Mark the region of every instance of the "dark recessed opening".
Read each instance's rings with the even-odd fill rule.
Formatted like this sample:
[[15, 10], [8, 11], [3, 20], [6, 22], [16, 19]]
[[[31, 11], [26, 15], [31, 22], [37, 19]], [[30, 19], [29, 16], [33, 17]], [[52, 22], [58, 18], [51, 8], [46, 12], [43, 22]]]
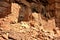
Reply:
[[31, 0], [25, 0], [30, 3], [33, 1]]

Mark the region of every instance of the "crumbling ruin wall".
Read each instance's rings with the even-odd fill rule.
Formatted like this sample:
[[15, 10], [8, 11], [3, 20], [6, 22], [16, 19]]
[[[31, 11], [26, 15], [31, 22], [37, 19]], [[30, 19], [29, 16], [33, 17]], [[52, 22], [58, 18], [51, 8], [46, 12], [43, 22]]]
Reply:
[[[0, 18], [2, 18], [8, 15], [8, 14], [10, 14], [12, 10], [13, 11], [12, 13], [14, 12], [14, 14], [17, 14], [15, 12], [17, 12], [19, 16], [18, 16], [19, 17], [18, 20], [20, 20], [20, 16], [21, 16], [21, 14], [23, 14], [24, 18], [23, 18], [26, 21], [26, 20], [30, 20], [31, 17], [30, 16], [34, 8], [35, 7], [35, 10], [34, 10], [35, 12], [40, 12], [42, 15], [41, 10], [42, 10], [41, 8], [43, 8], [43, 6], [41, 6], [41, 3], [40, 4], [38, 3], [39, 4], [35, 3], [35, 2], [38, 2], [35, 0], [35, 2], [32, 2], [30, 3], [30, 2], [28, 2], [26, 0], [21, 0], [21, 2], [19, 0], [16, 1], [15, 0], [2, 0], [0, 1]], [[60, 1], [59, 0], [54, 0], [52, 1], [52, 0], [48, 0], [49, 3], [48, 6], [46, 7], [47, 13], [45, 15], [49, 15], [45, 17], [55, 18], [56, 19], [56, 24], [58, 28], [58, 26], [60, 26], [60, 21], [59, 21], [60, 20]], [[14, 7], [12, 8], [12, 4], [11, 3], [17, 3], [19, 6], [21, 6], [21, 9], [20, 8], [18, 8], [20, 10], [18, 11], [16, 8], [17, 11], [15, 11]], [[23, 4], [20, 3], [23, 3]], [[35, 4], [37, 4], [35, 5]], [[34, 5], [32, 6], [32, 5]], [[35, 6], [33, 7], [33, 6]], [[34, 1], [34, 0], [33, 0]], [[21, 5], [22, 5], [22, 6]], [[15, 11], [15, 12], [14, 11]]]
[[[31, 17], [32, 13], [34, 11], [34, 12], [41, 13], [43, 16], [47, 18], [50, 18], [49, 16], [51, 16], [50, 13], [46, 13], [46, 9], [45, 9], [48, 4], [48, 1], [46, 0], [45, 2], [44, 0], [31, 0], [31, 1], [28, 1], [28, 0], [1, 0], [1, 2], [3, 2], [3, 5], [7, 5], [7, 8], [6, 9], [2, 9], [5, 10], [5, 12], [4, 13], [1, 13], [1, 15], [6, 15], [9, 14], [11, 12], [11, 6], [13, 5], [11, 3], [16, 3], [21, 6], [21, 8], [19, 12], [19, 17], [18, 20], [20, 20], [20, 18], [21, 18], [26, 21], [26, 20], [29, 20], [33, 18]], [[23, 16], [21, 17], [20, 16], [22, 14]], [[4, 4], [4, 2], [7, 2]], [[10, 9], [8, 10], [8, 9]], [[51, 11], [49, 10], [49, 11]], [[41, 11], [43, 11], [41, 12]], [[44, 2], [43, 1], [44, 1]], [[1, 3], [2, 4], [2, 3]], [[7, 10], [7, 11], [6, 11]], [[9, 12], [9, 13], [8, 13]], [[6, 13], [6, 14], [5, 13]], [[49, 14], [49, 15], [48, 15]], [[27, 16], [26, 15], [27, 15]], [[5, 17], [5, 16], [4, 17]], [[24, 16], [24, 17], [23, 17]]]
[[[41, 13], [41, 8], [42, 10], [43, 6], [39, 1], [39, 3], [35, 0], [36, 1], [32, 0], [34, 1], [31, 0], [31, 3], [30, 1], [22, 0], [14, 0], [13, 4], [14, 3], [16, 3], [20, 5], [21, 7], [19, 14], [18, 22], [19, 21], [24, 20], [25, 21], [33, 19], [32, 18], [32, 12], [34, 11], [40, 13]], [[35, 2], [36, 2], [36, 3], [35, 4]], [[43, 12], [43, 14], [44, 14], [44, 13]]]

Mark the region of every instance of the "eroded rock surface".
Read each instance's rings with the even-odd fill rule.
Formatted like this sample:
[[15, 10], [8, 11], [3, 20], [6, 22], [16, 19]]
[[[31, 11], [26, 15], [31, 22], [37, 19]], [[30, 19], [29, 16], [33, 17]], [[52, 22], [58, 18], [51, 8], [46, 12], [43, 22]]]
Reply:
[[[59, 24], [60, 24], [60, 23], [58, 23], [59, 22], [59, 18], [60, 17], [59, 14], [58, 15], [56, 15], [57, 19], [56, 18], [54, 18], [55, 15], [53, 15], [54, 12], [51, 12], [53, 10], [54, 11], [54, 8], [51, 7], [54, 7], [54, 4], [53, 5], [49, 5], [49, 6], [48, 5], [46, 9], [47, 9], [48, 12], [47, 12], [47, 16], [51, 16], [49, 15], [49, 11], [53, 17], [50, 17], [51, 19], [46, 20], [46, 18], [42, 15], [40, 11], [41, 11], [41, 7], [43, 6], [41, 4], [39, 8], [36, 8], [37, 7], [39, 6], [37, 4], [36, 5], [34, 4], [34, 6], [36, 9], [32, 14], [31, 10], [29, 9], [30, 6], [33, 6], [33, 2], [32, 5], [30, 5], [30, 2], [29, 5], [28, 4], [26, 4], [28, 6], [28, 11], [27, 8], [24, 9], [23, 7], [23, 10], [21, 9], [22, 8], [21, 5], [19, 5], [19, 4], [14, 2], [14, 3], [9, 3], [8, 1], [10, 0], [6, 0], [6, 1], [3, 0], [3, 1], [2, 0], [0, 1], [0, 14], [2, 15], [0, 16], [0, 40], [60, 40], [60, 30], [59, 30], [59, 27], [56, 27], [56, 22]], [[23, 12], [24, 18], [23, 18], [24, 20], [28, 20], [29, 19], [29, 21], [20, 21], [20, 22], [18, 22], [18, 17], [20, 16], [20, 14], [22, 14]], [[31, 13], [32, 19], [30, 19], [30, 14], [29, 13]], [[36, 14], [36, 10], [38, 11]], [[12, 0], [13, 2], [14, 0]], [[54, 2], [53, 0], [52, 2]], [[38, 13], [39, 11], [40, 13]], [[51, 0], [48, 1], [51, 1]], [[23, 1], [25, 3], [25, 2]], [[10, 12], [12, 12], [10, 13]], [[26, 13], [24, 14], [24, 13]], [[42, 18], [43, 17], [43, 19]], [[19, 0], [18, 0], [19, 1]], [[22, 1], [22, 0], [21, 0]], [[26, 1], [26, 0], [25, 0]], [[36, 1], [36, 0], [35, 0]], [[51, 2], [50, 3], [51, 3]], [[24, 6], [25, 7], [25, 6]], [[40, 9], [39, 9], [40, 8]], [[26, 9], [26, 10], [25, 9]], [[30, 11], [29, 11], [30, 10]], [[51, 11], [50, 11], [51, 10]], [[21, 12], [22, 11], [22, 12]], [[28, 16], [29, 16], [29, 17]], [[56, 21], [55, 21], [56, 20]]]

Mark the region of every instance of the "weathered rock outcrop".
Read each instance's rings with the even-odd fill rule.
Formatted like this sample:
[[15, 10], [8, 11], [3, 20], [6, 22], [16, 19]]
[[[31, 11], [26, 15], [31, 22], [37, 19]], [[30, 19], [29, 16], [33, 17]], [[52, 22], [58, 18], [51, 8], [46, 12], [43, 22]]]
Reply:
[[0, 18], [2, 18], [6, 16], [11, 13], [11, 4], [7, 2], [2, 0], [1, 2], [0, 0]]
[[[40, 0], [26, 0], [28, 1], [24, 0], [0, 0], [0, 16], [1, 14], [0, 19], [0, 40], [60, 40], [60, 31], [58, 27], [59, 27], [60, 23], [59, 24], [60, 20], [59, 22], [60, 18], [60, 14], [59, 16], [60, 12], [59, 13], [60, 10], [59, 9], [60, 7], [58, 2], [56, 6], [56, 4], [55, 1], [49, 0], [48, 1], [49, 3], [46, 7], [45, 3], [43, 6], [40, 2]], [[47, 1], [43, 0], [41, 0], [45, 2]], [[56, 24], [57, 22], [57, 26], [56, 28]], [[60, 0], [55, 0], [58, 1]]]

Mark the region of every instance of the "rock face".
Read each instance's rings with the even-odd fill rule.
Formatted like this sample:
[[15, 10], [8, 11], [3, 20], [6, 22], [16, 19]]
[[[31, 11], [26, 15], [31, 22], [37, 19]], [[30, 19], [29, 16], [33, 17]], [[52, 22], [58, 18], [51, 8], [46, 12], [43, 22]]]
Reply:
[[48, 12], [51, 14], [53, 14], [51, 15], [55, 17], [56, 26], [60, 28], [60, 20], [59, 22], [60, 18], [60, 1], [58, 0], [52, 0], [54, 1], [50, 0], [49, 0], [49, 4], [50, 2], [49, 7], [47, 7]]
[[[0, 18], [4, 18], [5, 17], [9, 15], [7, 14], [10, 14], [14, 9], [15, 11], [15, 7], [12, 11], [11, 7], [12, 9], [11, 3], [17, 3], [20, 7], [21, 5], [21, 8], [17, 8], [19, 9], [18, 14], [18, 22], [22, 20], [27, 21], [31, 19], [32, 19], [32, 15], [31, 17], [33, 11], [34, 12], [40, 13], [42, 14], [44, 19], [48, 18], [47, 19], [47, 21], [49, 17], [50, 18], [55, 17], [56, 19], [56, 24], [59, 25], [60, 23], [59, 19], [60, 21], [60, 13], [59, 15], [60, 11], [59, 13], [60, 9], [60, 2], [59, 4], [60, 1], [58, 0], [51, 1], [51, 0], [48, 1], [49, 3], [47, 6], [45, 10], [47, 10], [46, 14], [44, 14], [45, 12], [41, 10], [43, 9], [41, 8], [44, 8], [42, 4], [40, 2], [38, 3], [37, 4], [38, 0], [37, 1], [35, 0], [27, 1], [29, 0], [1, 0], [0, 3]], [[56, 2], [56, 3], [53, 2], [57, 1]], [[43, 13], [40, 12], [42, 11]], [[50, 1], [51, 2], [49, 2], [49, 1]], [[17, 10], [18, 9], [16, 9], [16, 10]], [[55, 13], [55, 14], [54, 15], [54, 13]]]
[[60, 2], [59, 4], [60, 1], [58, 0], [56, 0], [55, 6], [55, 10], [56, 18], [56, 26], [60, 28]]
[[[60, 26], [60, 14], [59, 16], [60, 12], [60, 9], [59, 11], [60, 7], [59, 5], [60, 5], [58, 1], [60, 0], [51, 1], [53, 0], [48, 0], [49, 4], [46, 6], [45, 4], [44, 6], [39, 2], [40, 0], [30, 0], [32, 1], [28, 0], [27, 1], [25, 0], [0, 0], [0, 40], [60, 40], [60, 31], [58, 27]], [[41, 0], [43, 1], [44, 1], [46, 0]], [[57, 1], [57, 3], [54, 2]], [[57, 28], [56, 26], [57, 24]]]
[[0, 18], [2, 18], [6, 16], [11, 13], [11, 4], [9, 4], [9, 3], [4, 1], [0, 1]]
[[[21, 20], [25, 20], [26, 21], [26, 19], [25, 18], [27, 18], [27, 20], [29, 20], [32, 19], [32, 17], [30, 18], [30, 16], [32, 14], [32, 12], [37, 12], [37, 13], [41, 13], [45, 17], [48, 19], [48, 18], [50, 19], [50, 17], [48, 17], [52, 15], [46, 12], [46, 9], [45, 8], [48, 5], [48, 1], [46, 0], [45, 2], [44, 0], [31, 0], [31, 1], [28, 1], [28, 0], [14, 0], [14, 3], [16, 3], [19, 4], [21, 6], [21, 11], [23, 11], [23, 12], [21, 12], [21, 13], [19, 12], [20, 14], [19, 14], [19, 17], [18, 20], [20, 20], [20, 18], [21, 18]], [[27, 13], [28, 16], [27, 17], [25, 17]], [[22, 16], [20, 14], [22, 14]], [[26, 10], [27, 9], [27, 10]], [[26, 11], [27, 11], [27, 12]], [[42, 11], [42, 12], [41, 12]], [[20, 17], [21, 16], [21, 17]], [[25, 18], [24, 18], [25, 17]]]

